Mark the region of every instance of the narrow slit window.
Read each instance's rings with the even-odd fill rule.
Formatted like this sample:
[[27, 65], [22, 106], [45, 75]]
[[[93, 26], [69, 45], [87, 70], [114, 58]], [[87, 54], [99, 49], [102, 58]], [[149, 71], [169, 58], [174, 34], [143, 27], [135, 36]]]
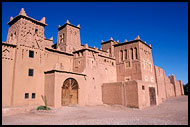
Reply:
[[137, 48], [135, 46], [135, 55], [136, 59], [138, 59]]
[[127, 50], [125, 50], [125, 59], [127, 59]]
[[131, 58], [133, 61], [133, 49], [131, 47], [130, 51], [131, 49]]
[[121, 61], [123, 61], [123, 51], [121, 49], [120, 53]]

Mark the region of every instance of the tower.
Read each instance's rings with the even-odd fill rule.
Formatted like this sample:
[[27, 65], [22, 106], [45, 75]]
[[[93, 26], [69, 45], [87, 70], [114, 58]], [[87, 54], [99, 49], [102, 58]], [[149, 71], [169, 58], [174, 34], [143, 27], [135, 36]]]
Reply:
[[27, 16], [24, 10], [24, 8], [22, 8], [18, 16], [14, 17], [16, 18], [10, 17], [10, 21], [8, 23], [9, 27], [10, 26], [8, 31], [7, 40], [6, 42], [12, 44], [16, 44], [20, 46], [24, 46], [37, 49], [42, 49], [44, 41], [44, 27], [48, 25], [46, 24], [45, 23], [45, 17], [44, 17], [39, 21], [36, 20]]
[[58, 28], [57, 44], [57, 48], [58, 48], [63, 51], [71, 53], [76, 50], [80, 49], [81, 45], [80, 38], [80, 25], [75, 26], [71, 24], [69, 24], [71, 23], [67, 20], [65, 24], [62, 26]]

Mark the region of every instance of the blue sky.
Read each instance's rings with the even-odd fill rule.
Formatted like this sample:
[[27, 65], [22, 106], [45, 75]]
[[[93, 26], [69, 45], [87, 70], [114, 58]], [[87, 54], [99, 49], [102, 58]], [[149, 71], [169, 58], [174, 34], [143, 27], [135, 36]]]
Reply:
[[188, 82], [188, 3], [186, 2], [125, 2], [48, 2], [2, 2], [2, 41], [6, 41], [7, 34], [9, 26], [6, 23], [10, 21], [10, 16], [16, 17], [19, 13], [21, 8], [24, 8], [27, 15], [37, 20], [41, 20], [42, 17], [46, 16], [46, 23], [49, 25], [45, 27], [45, 37], [49, 38], [53, 36], [55, 44], [57, 39], [58, 25], [64, 25], [67, 19], [69, 20], [71, 24], [76, 25], [80, 24], [81, 28], [80, 30], [81, 34], [81, 43], [83, 44], [87, 43], [92, 47], [96, 46], [96, 47], [100, 48], [100, 44], [101, 40], [107, 41], [112, 36], [114, 40], [118, 40], [123, 43], [125, 39], [129, 40], [133, 40], [138, 34], [142, 40], [152, 45], [152, 49], [153, 59], [154, 65], [161, 67], [164, 69], [167, 76], [170, 74], [175, 74], [177, 80], [182, 80], [184, 84]]

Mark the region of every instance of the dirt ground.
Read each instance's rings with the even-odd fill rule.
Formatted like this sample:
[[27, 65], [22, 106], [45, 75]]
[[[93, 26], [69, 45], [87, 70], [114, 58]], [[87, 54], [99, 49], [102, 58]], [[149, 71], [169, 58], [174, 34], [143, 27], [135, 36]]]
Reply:
[[64, 106], [58, 109], [54, 109], [48, 113], [39, 112], [35, 110], [30, 111], [25, 113], [21, 113], [12, 115], [2, 116], [2, 124], [5, 125], [188, 125], [188, 96], [178, 96], [180, 97], [175, 97], [167, 99], [166, 101], [161, 104], [157, 106], [153, 106], [142, 110], [137, 109], [129, 108], [122, 106], [117, 105], [111, 106], [107, 105], [95, 106], [88, 106], [84, 107], [80, 106], [68, 107], [70, 106]]

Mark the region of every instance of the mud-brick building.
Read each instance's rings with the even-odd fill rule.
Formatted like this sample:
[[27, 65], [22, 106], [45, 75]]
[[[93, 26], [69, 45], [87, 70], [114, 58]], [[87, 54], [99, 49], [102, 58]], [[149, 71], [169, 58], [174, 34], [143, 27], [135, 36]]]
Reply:
[[56, 44], [53, 44], [53, 38], [47, 39], [44, 34], [45, 28], [47, 25], [44, 17], [39, 21], [27, 16], [23, 8], [22, 8], [18, 16], [10, 18], [10, 21], [8, 22], [9, 28], [6, 42], [2, 42], [2, 101], [3, 107], [28, 106], [34, 105], [38, 106], [43, 104], [41, 97], [41, 95], [46, 95], [48, 106], [58, 107], [66, 105], [86, 105], [117, 104], [124, 105], [129, 107], [144, 108], [153, 105], [157, 105], [169, 97], [183, 95], [183, 86], [181, 80], [176, 80], [174, 75], [167, 77], [163, 69], [158, 67], [153, 64], [152, 51], [152, 46], [141, 40], [139, 36], [133, 40], [120, 43], [112, 38], [105, 42], [101, 41], [101, 49], [89, 47], [88, 44], [81, 45], [80, 30], [80, 25], [74, 26], [68, 21], [63, 25], [58, 27], [57, 40]]

